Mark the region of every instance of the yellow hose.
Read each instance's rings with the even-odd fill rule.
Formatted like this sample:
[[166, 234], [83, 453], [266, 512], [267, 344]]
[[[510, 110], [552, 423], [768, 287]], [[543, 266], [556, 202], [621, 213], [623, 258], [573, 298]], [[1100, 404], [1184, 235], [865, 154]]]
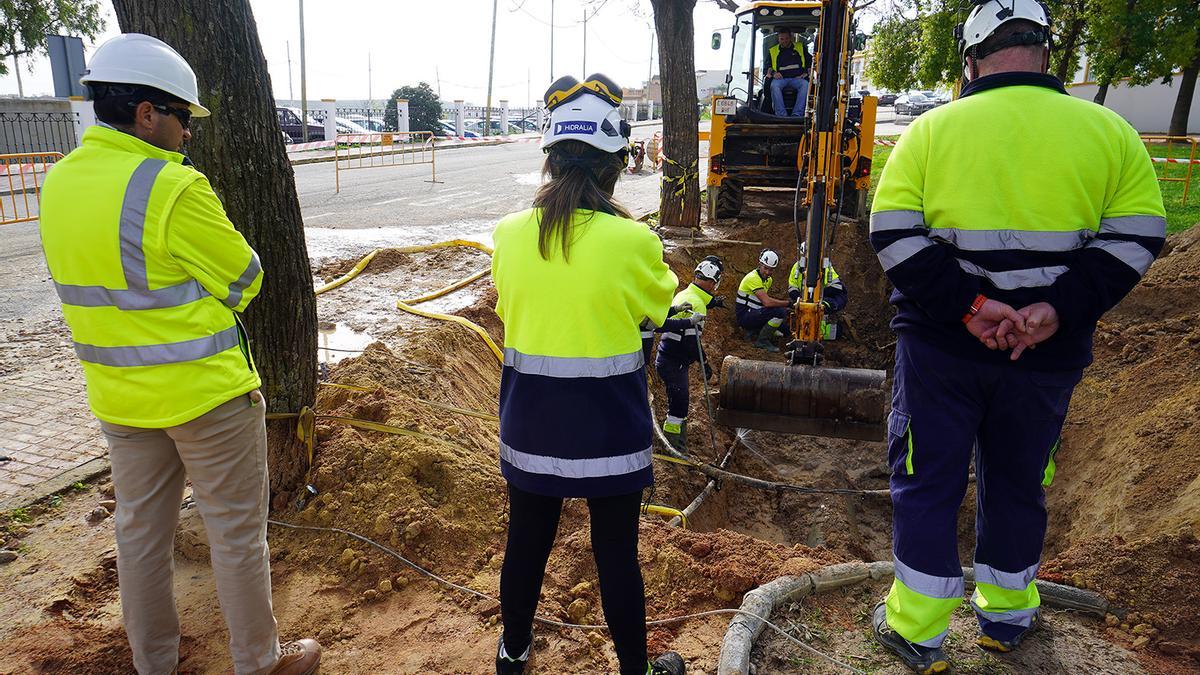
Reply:
[[662, 516], [673, 517], [679, 517], [682, 525], [683, 529], [687, 529], [687, 518], [682, 511], [666, 506], [651, 504], [643, 504], [641, 510], [645, 513], [651, 513]]
[[403, 311], [428, 318], [454, 322], [471, 330], [480, 336], [486, 343], [501, 364], [505, 360], [501, 350], [482, 327], [460, 316], [443, 314], [421, 310], [411, 306], [402, 300], [398, 300], [396, 304], [397, 308]]

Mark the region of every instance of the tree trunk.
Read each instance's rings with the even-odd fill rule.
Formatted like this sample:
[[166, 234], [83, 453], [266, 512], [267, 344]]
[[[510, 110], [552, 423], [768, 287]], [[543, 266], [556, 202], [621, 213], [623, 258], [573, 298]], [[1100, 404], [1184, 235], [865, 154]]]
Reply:
[[1107, 93], [1109, 88], [1109, 83], [1098, 84], [1098, 90], [1094, 97], [1094, 102], [1102, 106], [1104, 105]]
[[1073, 56], [1079, 45], [1079, 41], [1085, 22], [1083, 18], [1074, 18], [1066, 27], [1061, 40], [1054, 47], [1063, 54], [1053, 74], [1063, 83], [1069, 83], [1068, 77], [1073, 79], [1075, 72], [1067, 72], [1073, 64], [1074, 60]]
[[665, 156], [660, 206], [660, 225], [694, 229], [699, 226], [700, 208], [698, 169], [698, 112], [695, 74], [693, 12], [697, 0], [651, 0], [658, 39], [663, 103], [664, 150]]
[[[210, 180], [232, 222], [259, 254], [266, 275], [261, 294], [250, 305], [244, 317], [270, 412], [295, 412], [314, 403], [317, 383], [315, 297], [293, 172], [288, 161], [275, 109], [269, 74], [248, 0], [215, 0], [198, 4], [173, 0], [113, 0], [121, 31], [146, 33], [166, 41], [186, 59], [197, 74], [201, 102], [214, 113], [209, 117], [195, 120], [189, 155]], [[268, 458], [273, 495], [285, 494], [299, 485], [306, 470], [306, 453], [294, 437], [295, 421], [270, 422]]]
[[1188, 124], [1198, 76], [1200, 72], [1200, 31], [1198, 31], [1195, 53], [1191, 62], [1183, 68], [1179, 82], [1179, 89], [1175, 102], [1169, 127], [1168, 134], [1174, 136], [1183, 136], [1187, 134]]

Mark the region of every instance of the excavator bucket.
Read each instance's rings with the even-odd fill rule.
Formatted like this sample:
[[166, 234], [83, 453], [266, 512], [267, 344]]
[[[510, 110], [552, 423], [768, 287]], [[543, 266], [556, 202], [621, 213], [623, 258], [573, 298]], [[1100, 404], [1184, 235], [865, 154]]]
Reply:
[[799, 365], [794, 366], [783, 363], [745, 360], [728, 355], [722, 363], [716, 422], [728, 426], [776, 432], [871, 441], [884, 440], [887, 428], [885, 417], [886, 391], [882, 388], [887, 372], [880, 370]]

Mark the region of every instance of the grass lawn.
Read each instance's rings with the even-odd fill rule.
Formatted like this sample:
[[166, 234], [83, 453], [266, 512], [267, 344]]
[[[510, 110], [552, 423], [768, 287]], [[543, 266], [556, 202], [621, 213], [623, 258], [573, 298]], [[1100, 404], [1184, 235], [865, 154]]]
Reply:
[[[1167, 215], [1167, 234], [1180, 232], [1200, 223], [1200, 165], [1195, 165], [1192, 169], [1192, 182], [1189, 192], [1187, 205], [1182, 205], [1182, 199], [1184, 184], [1180, 182], [1159, 182]], [[893, 148], [888, 146], [875, 146], [872, 162], [872, 180], [869, 192], [868, 203], [872, 202], [878, 178]], [[1188, 166], [1183, 164], [1155, 163], [1155, 171], [1161, 177], [1185, 177]], [[1170, 147], [1170, 156], [1186, 158], [1190, 152], [1190, 147], [1174, 144]], [[1168, 157], [1166, 145], [1151, 144], [1151, 149], [1155, 157]], [[884, 140], [895, 140], [897, 136], [880, 136]]]

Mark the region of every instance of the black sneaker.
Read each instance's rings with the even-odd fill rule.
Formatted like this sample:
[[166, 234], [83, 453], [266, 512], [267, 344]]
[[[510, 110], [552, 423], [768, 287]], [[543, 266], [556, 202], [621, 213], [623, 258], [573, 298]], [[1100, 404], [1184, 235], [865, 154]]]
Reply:
[[950, 666], [948, 658], [941, 649], [922, 646], [909, 642], [889, 627], [886, 621], [886, 603], [880, 603], [874, 609], [872, 619], [873, 632], [877, 642], [895, 654], [913, 671], [922, 675], [929, 675], [948, 671]]
[[518, 657], [514, 657], [508, 654], [505, 649], [502, 636], [499, 642], [496, 659], [496, 671], [497, 675], [521, 675], [525, 670], [531, 651], [533, 641], [531, 637], [529, 645], [524, 652]]
[[1008, 653], [1017, 648], [1022, 641], [1032, 632], [1039, 627], [1041, 623], [1040, 614], [1035, 614], [1029, 627], [1011, 639], [1007, 640], [1001, 640], [984, 634], [977, 638], [976, 643], [981, 647], [988, 650], [1001, 653]]
[[675, 652], [666, 652], [648, 664], [647, 675], [685, 675], [685, 665], [681, 656]]

